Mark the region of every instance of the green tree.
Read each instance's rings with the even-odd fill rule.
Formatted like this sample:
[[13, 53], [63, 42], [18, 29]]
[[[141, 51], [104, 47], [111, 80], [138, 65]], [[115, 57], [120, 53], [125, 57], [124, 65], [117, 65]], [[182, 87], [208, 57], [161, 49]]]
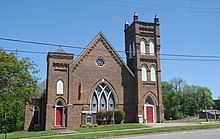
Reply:
[[0, 50], [0, 121], [4, 121], [4, 114], [7, 113], [7, 121], [10, 121], [9, 126], [8, 124], [9, 131], [13, 131], [21, 129], [23, 125], [24, 115], [25, 104], [28, 102], [31, 102], [32, 98], [36, 95], [38, 78], [34, 77], [33, 75], [37, 73], [36, 66], [33, 61], [30, 61], [30, 58], [23, 58], [20, 60], [16, 57], [14, 53], [9, 54]]
[[207, 109], [210, 109], [210, 107], [213, 107], [214, 103], [210, 89], [206, 87], [197, 86], [193, 85], [187, 85], [185, 81], [183, 79], [179, 78], [175, 78], [167, 82], [162, 82], [163, 101], [164, 107], [165, 118], [168, 119], [172, 118], [173, 119], [178, 119], [188, 116], [186, 115], [192, 116], [196, 115], [204, 109], [204, 104], [203, 91], [205, 94], [205, 98], [207, 106]]
[[165, 119], [169, 120], [170, 119], [176, 120], [177, 119], [182, 119], [184, 116], [181, 110], [181, 103], [182, 95], [179, 91], [175, 91], [171, 90], [172, 91], [169, 91], [165, 93], [163, 93], [163, 101], [164, 107]]
[[184, 117], [184, 116], [181, 110], [182, 93], [176, 90], [176, 89], [171, 83], [163, 81], [162, 84], [163, 100], [164, 109], [165, 119], [169, 120], [170, 119], [180, 119]]

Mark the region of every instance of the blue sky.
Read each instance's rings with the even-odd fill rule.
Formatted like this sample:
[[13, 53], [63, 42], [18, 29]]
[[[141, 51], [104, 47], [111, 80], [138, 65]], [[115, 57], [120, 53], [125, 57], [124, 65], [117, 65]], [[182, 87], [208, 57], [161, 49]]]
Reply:
[[[161, 27], [161, 54], [176, 54], [220, 56], [220, 48], [219, 44], [220, 36], [220, 1], [216, 0], [156, 0], [152, 1], [142, 0], [110, 0], [106, 1], [100, 0], [29, 0], [0, 0], [0, 37], [34, 41], [86, 47], [93, 38], [101, 31], [102, 31], [117, 51], [124, 51], [124, 25], [125, 21], [132, 22], [134, 12], [137, 12], [141, 21], [153, 22], [154, 16], [157, 14], [160, 19]], [[168, 81], [176, 76], [182, 78], [191, 84], [210, 87], [214, 98], [220, 97], [220, 61], [201, 61], [161, 60], [162, 72], [162, 81]], [[52, 47], [41, 45], [37, 45], [11, 42], [0, 40], [0, 47], [4, 49], [49, 52], [56, 51], [57, 47]], [[18, 57], [30, 57], [35, 63], [39, 65], [40, 72], [37, 76], [41, 78], [41, 81], [46, 78], [46, 55], [36, 54], [18, 53]], [[77, 49], [70, 49], [64, 48], [65, 52], [78, 54], [83, 50]], [[174, 57], [162, 56], [162, 58], [183, 59], [187, 59], [187, 57]], [[124, 58], [124, 53], [118, 53]]]

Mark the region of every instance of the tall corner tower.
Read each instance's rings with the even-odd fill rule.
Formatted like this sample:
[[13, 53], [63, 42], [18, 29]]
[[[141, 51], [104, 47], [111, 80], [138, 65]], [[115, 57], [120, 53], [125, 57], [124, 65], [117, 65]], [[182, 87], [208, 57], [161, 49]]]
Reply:
[[145, 22], [139, 21], [137, 13], [135, 13], [133, 17], [133, 21], [130, 25], [126, 22], [124, 27], [125, 37], [125, 47], [127, 62], [127, 64], [134, 74], [135, 76], [136, 92], [136, 96], [137, 114], [137, 118], [139, 123], [151, 123], [162, 122], [164, 119], [164, 114], [162, 100], [161, 76], [160, 59], [160, 26], [159, 19], [156, 15], [153, 22]]

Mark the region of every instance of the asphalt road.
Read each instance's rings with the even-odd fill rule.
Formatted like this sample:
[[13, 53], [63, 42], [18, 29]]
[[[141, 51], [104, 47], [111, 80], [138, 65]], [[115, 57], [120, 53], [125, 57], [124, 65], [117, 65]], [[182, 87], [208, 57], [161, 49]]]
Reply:
[[148, 135], [144, 135], [129, 137], [123, 137], [125, 138], [121, 137], [117, 138], [118, 139], [220, 139], [220, 129], [208, 129], [210, 130], [188, 131], [178, 132], [168, 133], [154, 134]]

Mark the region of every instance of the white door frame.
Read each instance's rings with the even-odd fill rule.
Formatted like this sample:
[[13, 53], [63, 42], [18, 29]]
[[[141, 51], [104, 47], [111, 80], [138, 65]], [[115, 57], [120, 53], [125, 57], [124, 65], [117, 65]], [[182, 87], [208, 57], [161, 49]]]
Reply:
[[[65, 109], [63, 100], [59, 99], [56, 101], [55, 111], [54, 116], [55, 116], [54, 119], [54, 126], [58, 126], [56, 124], [56, 117], [57, 107], [62, 107], [62, 120], [61, 118], [62, 122], [62, 125], [61, 126], [65, 125], [64, 122], [64, 107]], [[57, 101], [58, 102], [61, 101], [62, 105], [57, 105]]]
[[149, 104], [144, 104], [144, 120], [146, 124], [147, 122], [147, 111], [146, 107], [152, 107], [153, 109], [153, 123], [156, 123], [156, 106]]

